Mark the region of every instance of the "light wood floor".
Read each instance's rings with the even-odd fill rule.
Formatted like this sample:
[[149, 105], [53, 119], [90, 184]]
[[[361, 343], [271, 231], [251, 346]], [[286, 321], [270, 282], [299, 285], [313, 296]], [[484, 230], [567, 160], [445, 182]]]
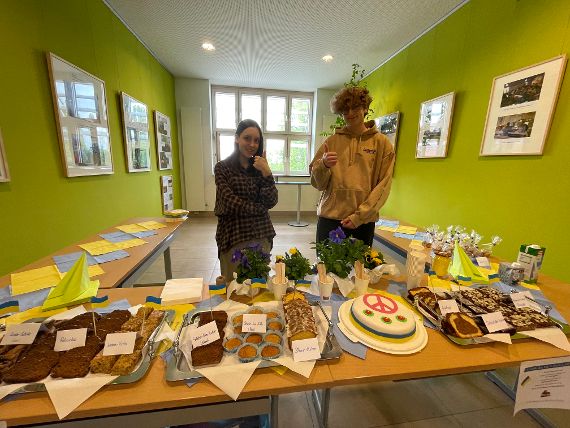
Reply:
[[[513, 402], [481, 373], [398, 382], [389, 382], [334, 388], [331, 393], [329, 421], [332, 428], [404, 427], [408, 428], [433, 427], [482, 427], [523, 428], [540, 426], [523, 411], [513, 417]], [[215, 237], [216, 217], [197, 217], [189, 219], [171, 246], [171, 254], [174, 277], [202, 277], [212, 283], [219, 274]], [[273, 219], [277, 235], [274, 241], [273, 255], [282, 254], [294, 245], [306, 256], [314, 262], [315, 254], [311, 247], [315, 237], [315, 218], [305, 219], [311, 223], [308, 227], [298, 228], [286, 225], [291, 218], [281, 216]], [[318, 427], [310, 401], [310, 393], [297, 393], [280, 396], [280, 427]], [[159, 258], [139, 280], [140, 284], [163, 284], [165, 280], [163, 260]], [[401, 265], [401, 260], [382, 247], [381, 249], [391, 261]], [[567, 420], [559, 426], [569, 426]]]

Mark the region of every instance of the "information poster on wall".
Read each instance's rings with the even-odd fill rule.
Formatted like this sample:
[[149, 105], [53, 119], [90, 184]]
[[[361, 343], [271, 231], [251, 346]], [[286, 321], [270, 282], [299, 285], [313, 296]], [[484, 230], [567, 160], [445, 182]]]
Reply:
[[163, 212], [172, 210], [174, 209], [173, 198], [173, 179], [172, 175], [160, 176], [161, 184], [161, 190], [162, 198]]

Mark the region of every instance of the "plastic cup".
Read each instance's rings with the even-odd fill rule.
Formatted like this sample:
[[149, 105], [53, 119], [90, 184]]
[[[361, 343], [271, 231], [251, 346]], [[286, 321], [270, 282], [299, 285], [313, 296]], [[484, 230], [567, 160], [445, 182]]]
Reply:
[[334, 284], [334, 279], [330, 276], [326, 276], [326, 282], [322, 282], [319, 278], [318, 282], [321, 301], [326, 301], [330, 300], [330, 296], [331, 297]]
[[273, 277], [272, 280], [272, 289], [274, 296], [277, 301], [280, 301], [285, 294], [286, 294], [289, 283], [287, 277], [285, 277], [285, 281], [282, 283], [277, 283], [275, 277]]
[[354, 280], [356, 292], [358, 296], [361, 296], [367, 293], [368, 289], [368, 285], [370, 280], [368, 274], [367, 276], [366, 274], [364, 279], [362, 279], [355, 277]]

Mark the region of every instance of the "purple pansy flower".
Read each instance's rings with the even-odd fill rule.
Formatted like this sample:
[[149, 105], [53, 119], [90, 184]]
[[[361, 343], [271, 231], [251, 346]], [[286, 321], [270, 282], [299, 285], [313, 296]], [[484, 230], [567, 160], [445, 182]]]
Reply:
[[239, 250], [235, 250], [232, 256], [231, 262], [233, 263], [237, 263], [241, 262], [242, 258], [242, 254], [241, 250], [237, 249]]
[[346, 238], [346, 236], [344, 232], [341, 227], [338, 227], [338, 228], [329, 232], [329, 238], [332, 242], [336, 244], [341, 244], [342, 240]]

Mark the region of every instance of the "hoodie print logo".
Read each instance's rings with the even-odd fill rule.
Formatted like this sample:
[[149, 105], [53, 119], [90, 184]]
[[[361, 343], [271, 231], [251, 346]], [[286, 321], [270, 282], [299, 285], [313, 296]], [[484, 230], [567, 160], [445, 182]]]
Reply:
[[365, 153], [372, 154], [372, 155], [376, 153], [376, 150], [375, 149], [371, 149], [363, 148], [363, 150]]

